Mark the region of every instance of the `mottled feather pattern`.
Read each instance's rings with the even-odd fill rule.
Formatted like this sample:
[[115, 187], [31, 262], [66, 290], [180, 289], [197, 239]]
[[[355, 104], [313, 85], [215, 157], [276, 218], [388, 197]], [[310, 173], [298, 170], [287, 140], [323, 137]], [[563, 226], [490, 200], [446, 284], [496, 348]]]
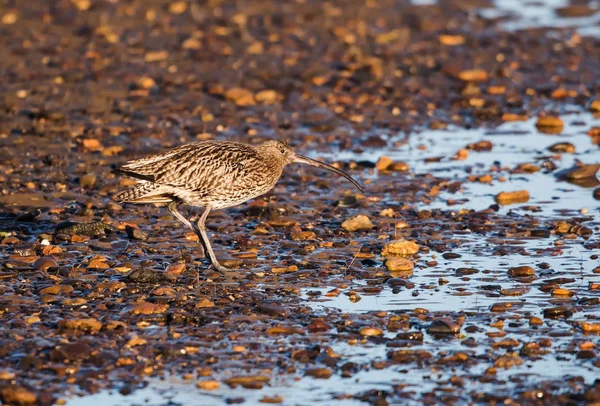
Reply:
[[[129, 190], [115, 195], [114, 200], [137, 203], [167, 203], [167, 210], [197, 235], [202, 243], [202, 256], [207, 255], [216, 270], [223, 272], [229, 269], [220, 264], [211, 246], [206, 229], [205, 223], [210, 210], [235, 206], [270, 191], [279, 179], [285, 166], [293, 162], [303, 163], [327, 169], [346, 178], [362, 191], [360, 185], [346, 173], [332, 166], [295, 153], [289, 145], [282, 141], [270, 140], [256, 146], [227, 141], [206, 141], [189, 143], [160, 154], [128, 162], [122, 167], [114, 171], [137, 179], [138, 184]], [[179, 203], [195, 206], [203, 206], [205, 209], [195, 226], [176, 209]]]
[[119, 193], [112, 198], [118, 202], [136, 202], [141, 199], [148, 196], [156, 195], [157, 191], [161, 188], [161, 186], [148, 182], [140, 182], [132, 188]]
[[182, 145], [164, 153], [129, 162], [117, 171], [133, 177], [150, 181], [155, 188], [150, 188], [144, 183], [116, 196], [120, 201], [130, 201], [141, 202], [141, 199], [150, 198], [159, 194], [173, 197], [189, 205], [219, 208], [231, 207], [268, 192], [275, 184], [281, 175], [283, 165], [276, 160], [268, 160], [255, 146], [227, 141], [202, 141]]

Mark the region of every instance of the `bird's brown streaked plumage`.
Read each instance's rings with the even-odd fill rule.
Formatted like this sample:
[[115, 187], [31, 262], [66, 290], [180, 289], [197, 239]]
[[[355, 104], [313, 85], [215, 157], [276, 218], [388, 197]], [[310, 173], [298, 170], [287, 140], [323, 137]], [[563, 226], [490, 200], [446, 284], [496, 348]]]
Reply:
[[[231, 141], [202, 141], [185, 144], [160, 154], [128, 162], [114, 172], [135, 178], [139, 181], [135, 186], [114, 196], [114, 200], [121, 202], [142, 203], [168, 203], [168, 210], [197, 234], [214, 267], [220, 271], [228, 270], [217, 261], [205, 231], [205, 220], [211, 210], [231, 207], [266, 193], [271, 190], [279, 179], [285, 166], [293, 162], [304, 163], [330, 170], [346, 178], [362, 191], [360, 185], [346, 173], [334, 167], [295, 153], [288, 144], [280, 140], [271, 140], [255, 146]], [[206, 208], [199, 221], [195, 226], [176, 210], [179, 203]]]

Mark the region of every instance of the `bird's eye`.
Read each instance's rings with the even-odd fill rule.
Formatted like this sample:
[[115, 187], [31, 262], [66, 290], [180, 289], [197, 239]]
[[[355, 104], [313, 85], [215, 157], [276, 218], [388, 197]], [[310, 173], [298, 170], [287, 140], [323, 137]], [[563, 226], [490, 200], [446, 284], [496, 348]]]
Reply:
[[285, 154], [285, 149], [281, 148], [283, 149], [280, 149], [281, 154]]

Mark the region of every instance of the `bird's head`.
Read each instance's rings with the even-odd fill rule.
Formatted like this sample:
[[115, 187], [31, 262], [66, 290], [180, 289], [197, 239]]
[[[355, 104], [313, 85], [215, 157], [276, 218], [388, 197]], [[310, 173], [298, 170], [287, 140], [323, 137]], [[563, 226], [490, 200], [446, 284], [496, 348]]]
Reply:
[[258, 147], [260, 149], [267, 155], [281, 162], [283, 166], [296, 162], [297, 163], [302, 163], [329, 170], [345, 178], [355, 185], [362, 193], [363, 190], [356, 180], [351, 177], [345, 172], [325, 163], [295, 153], [289, 144], [282, 140], [270, 140], [265, 142]]

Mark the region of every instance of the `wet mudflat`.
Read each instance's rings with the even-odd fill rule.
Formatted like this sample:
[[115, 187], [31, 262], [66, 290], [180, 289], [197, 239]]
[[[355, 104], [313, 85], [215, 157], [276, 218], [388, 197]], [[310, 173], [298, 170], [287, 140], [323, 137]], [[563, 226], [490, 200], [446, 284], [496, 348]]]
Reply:
[[[585, 30], [596, 14], [595, 3], [536, 5], [544, 19], [530, 26], [506, 13], [507, 2], [284, 2], [271, 5], [251, 2], [76, 1], [1, 3], [2, 94], [0, 116], [0, 241], [0, 399], [7, 404], [311, 404], [463, 404], [467, 403], [576, 404], [600, 402], [598, 341], [600, 297], [598, 145], [600, 141], [599, 42]], [[254, 142], [282, 136], [298, 151], [345, 168], [365, 186], [366, 194], [357, 194], [344, 180], [308, 167], [289, 168], [272, 193], [236, 208], [212, 213], [207, 223], [217, 255], [236, 271], [220, 275], [199, 257], [197, 238], [161, 207], [118, 205], [110, 197], [131, 182], [110, 173], [114, 165], [188, 141], [215, 138]]]

